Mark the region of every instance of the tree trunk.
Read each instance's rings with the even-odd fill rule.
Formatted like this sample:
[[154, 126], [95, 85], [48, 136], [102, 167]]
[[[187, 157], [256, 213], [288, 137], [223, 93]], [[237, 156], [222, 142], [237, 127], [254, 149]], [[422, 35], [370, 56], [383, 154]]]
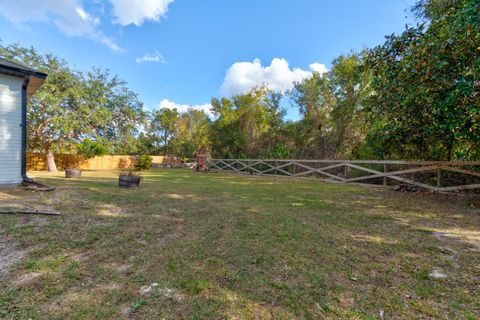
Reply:
[[338, 134], [337, 137], [337, 141], [335, 145], [334, 154], [335, 158], [336, 157], [338, 156], [338, 152], [343, 143], [344, 137], [346, 130], [346, 126], [342, 125], [341, 129], [340, 129]]
[[168, 137], [167, 139], [167, 134], [165, 131], [164, 136], [164, 157], [168, 156], [167, 155], [167, 145]]
[[446, 160], [449, 161], [451, 161], [453, 155], [453, 151], [455, 143], [455, 139], [453, 135], [451, 135], [448, 137], [447, 146], [447, 156]]
[[56, 172], [58, 171], [54, 160], [54, 155], [52, 151], [51, 150], [47, 150], [46, 154], [46, 158], [48, 170], [50, 172]]

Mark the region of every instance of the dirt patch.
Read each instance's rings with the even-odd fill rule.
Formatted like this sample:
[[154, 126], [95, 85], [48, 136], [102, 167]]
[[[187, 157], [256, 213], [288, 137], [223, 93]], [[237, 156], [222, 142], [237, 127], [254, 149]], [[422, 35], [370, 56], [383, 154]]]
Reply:
[[121, 285], [117, 283], [114, 282], [103, 285], [97, 285], [97, 288], [101, 291], [107, 291], [118, 290], [122, 289], [122, 285]]
[[65, 253], [65, 256], [76, 262], [83, 262], [92, 259], [92, 258], [95, 254], [95, 252], [93, 249], [89, 249], [89, 250], [80, 251], [76, 251], [69, 253]]
[[167, 245], [175, 240], [183, 237], [187, 234], [183, 227], [183, 226], [180, 225], [172, 232], [162, 236], [158, 238], [154, 241], [154, 245], [162, 247]]
[[81, 301], [81, 300], [85, 301], [88, 297], [84, 292], [78, 291], [78, 288], [70, 288], [67, 292], [63, 294], [52, 302], [48, 308], [50, 312], [59, 314], [63, 313], [70, 308], [71, 305], [77, 301]]
[[108, 264], [107, 267], [108, 268], [117, 272], [125, 274], [129, 273], [132, 268], [132, 265], [130, 264], [126, 264], [110, 263], [112, 264]]
[[[42, 193], [37, 193], [33, 192], [20, 188], [15, 188], [7, 190], [3, 191], [0, 191], [0, 201], [1, 205], [0, 208], [5, 209], [17, 209], [21, 208], [30, 207], [30, 205], [36, 206], [40, 206], [42, 195]], [[50, 198], [52, 195], [49, 195]], [[43, 209], [43, 207], [39, 209]]]
[[23, 274], [18, 277], [12, 281], [13, 284], [18, 286], [22, 286], [30, 284], [34, 282], [43, 275], [42, 274], [41, 272], [31, 272], [29, 273]]
[[97, 210], [97, 215], [109, 217], [114, 217], [123, 216], [127, 215], [124, 208], [122, 208], [112, 204], [102, 204], [101, 206], [100, 204], [98, 211]]
[[122, 307], [120, 311], [120, 315], [125, 318], [129, 318], [132, 315], [133, 311], [131, 307], [129, 306], [126, 306]]
[[152, 217], [160, 220], [164, 220], [168, 222], [171, 222], [177, 224], [181, 224], [185, 223], [185, 219], [181, 218], [178, 218], [164, 215], [154, 214], [153, 213]]
[[432, 232], [432, 236], [436, 238], [437, 240], [442, 241], [448, 243], [456, 242], [463, 243], [463, 247], [464, 246], [470, 247], [467, 249], [473, 249], [480, 250], [480, 232], [473, 230], [467, 230], [460, 228], [451, 228], [447, 229], [437, 229]]
[[8, 193], [5, 192], [0, 190], [0, 200], [1, 200], [3, 204], [5, 204], [10, 201], [13, 203], [14, 201], [20, 197], [20, 195], [15, 192], [17, 190], [8, 190]]
[[32, 226], [41, 226], [45, 225], [49, 223], [49, 218], [29, 215], [23, 215], [19, 220], [15, 227]]
[[20, 261], [27, 256], [31, 249], [27, 248], [28, 249], [18, 249], [15, 244], [12, 240], [5, 237], [0, 237], [0, 276], [3, 276], [7, 274], [11, 266]]
[[158, 283], [152, 283], [147, 285], [143, 285], [139, 290], [139, 294], [143, 296], [150, 296], [154, 295], [161, 299], [170, 299], [178, 301], [181, 301], [184, 297], [182, 294], [178, 293], [175, 289], [165, 288], [159, 288]]

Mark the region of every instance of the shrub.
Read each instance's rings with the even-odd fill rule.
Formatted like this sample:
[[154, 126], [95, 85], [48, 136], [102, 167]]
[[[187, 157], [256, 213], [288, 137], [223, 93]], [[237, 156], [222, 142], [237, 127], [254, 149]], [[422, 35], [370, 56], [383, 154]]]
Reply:
[[107, 155], [109, 152], [108, 148], [104, 145], [97, 141], [91, 140], [90, 138], [86, 138], [81, 143], [77, 145], [77, 154], [84, 157], [74, 157], [74, 159], [67, 158], [67, 162], [66, 167], [68, 169], [80, 169], [82, 162], [86, 159], [92, 158], [96, 156], [100, 156]]
[[78, 153], [83, 155], [87, 158], [91, 158], [96, 156], [100, 156], [108, 154], [108, 148], [102, 144], [96, 141], [91, 140], [90, 138], [86, 138], [82, 143], [77, 146], [77, 151]]
[[137, 171], [141, 171], [150, 169], [152, 167], [152, 163], [153, 159], [148, 155], [140, 155], [136, 161], [134, 165], [135, 170]]

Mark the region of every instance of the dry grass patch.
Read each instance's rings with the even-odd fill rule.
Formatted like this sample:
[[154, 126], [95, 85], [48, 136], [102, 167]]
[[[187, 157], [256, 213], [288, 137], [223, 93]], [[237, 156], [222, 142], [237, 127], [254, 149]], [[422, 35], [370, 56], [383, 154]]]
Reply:
[[0, 191], [1, 206], [32, 209], [45, 208], [62, 212], [61, 217], [0, 216], [0, 251], [23, 253], [7, 259], [6, 273], [0, 277], [0, 318], [13, 319], [122, 319], [336, 319], [340, 318], [363, 319], [433, 318], [444, 319], [475, 319], [480, 317], [480, 212], [471, 198], [399, 193], [391, 191], [324, 183], [220, 174], [194, 174], [186, 170], [166, 169], [147, 171], [138, 191], [118, 189], [116, 172], [85, 172], [81, 180], [66, 180], [61, 174], [35, 173], [40, 181], [58, 187], [54, 193], [39, 193], [21, 189]]

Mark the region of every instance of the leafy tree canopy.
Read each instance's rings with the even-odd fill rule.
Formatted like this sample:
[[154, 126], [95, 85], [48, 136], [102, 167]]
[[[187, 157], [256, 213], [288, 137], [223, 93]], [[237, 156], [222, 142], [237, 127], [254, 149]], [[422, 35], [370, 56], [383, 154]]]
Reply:
[[370, 50], [367, 63], [373, 75], [371, 84], [374, 92], [369, 101], [370, 119], [373, 124], [368, 141], [371, 152], [378, 157], [447, 160], [454, 158], [463, 159], [478, 159], [480, 155], [480, 80], [480, 2], [473, 0], [432, 0], [419, 2], [417, 8], [428, 21], [417, 26], [409, 28], [400, 35], [389, 35], [385, 44]]
[[28, 145], [30, 150], [44, 152], [47, 156], [50, 171], [56, 171], [53, 153], [73, 153], [77, 151], [77, 145], [87, 138], [91, 137], [108, 147], [111, 153], [136, 153], [135, 142], [140, 127], [145, 121], [146, 114], [143, 110], [143, 105], [135, 93], [128, 89], [126, 82], [115, 76], [111, 77], [107, 70], [93, 69], [85, 74], [70, 68], [65, 61], [51, 54], [40, 54], [33, 48], [25, 48], [15, 44], [5, 46], [0, 43], [0, 54], [6, 58], [39, 70], [49, 74], [46, 80], [29, 102], [27, 107], [28, 129]]

